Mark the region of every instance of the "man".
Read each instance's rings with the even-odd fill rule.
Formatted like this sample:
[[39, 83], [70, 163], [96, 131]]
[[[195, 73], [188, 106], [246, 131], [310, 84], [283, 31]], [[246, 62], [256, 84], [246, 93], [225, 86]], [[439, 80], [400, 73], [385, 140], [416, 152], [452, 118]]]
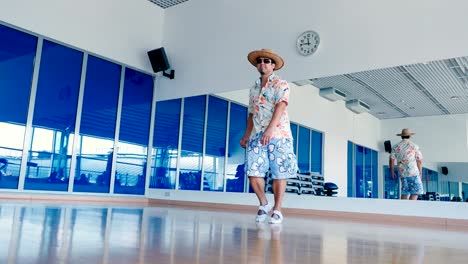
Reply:
[[406, 128], [402, 130], [401, 134], [397, 134], [397, 136], [401, 136], [402, 141], [395, 145], [392, 149], [389, 160], [389, 165], [393, 180], [396, 179], [394, 168], [394, 162], [397, 161], [397, 166], [401, 181], [401, 199], [404, 199], [417, 200], [419, 195], [423, 193], [423, 187], [421, 179], [422, 177], [422, 154], [419, 149], [419, 147], [410, 140], [411, 136], [415, 133], [411, 133], [409, 129]]
[[[249, 62], [256, 67], [261, 76], [250, 90], [247, 126], [244, 135], [240, 141], [240, 145], [247, 150], [246, 173], [249, 177], [251, 186], [258, 198], [260, 205], [256, 218], [256, 222], [265, 222], [271, 209], [273, 210], [269, 223], [278, 224], [284, 220], [281, 212], [282, 202], [286, 187], [286, 179], [296, 177], [297, 163], [293, 148], [293, 140], [290, 128], [290, 122], [286, 108], [288, 104], [290, 91], [288, 83], [275, 75], [274, 71], [281, 69], [285, 63], [282, 58], [271, 50], [263, 49], [250, 52], [248, 56]], [[264, 177], [270, 168], [273, 180], [274, 206], [268, 202], [265, 193], [265, 182]]]

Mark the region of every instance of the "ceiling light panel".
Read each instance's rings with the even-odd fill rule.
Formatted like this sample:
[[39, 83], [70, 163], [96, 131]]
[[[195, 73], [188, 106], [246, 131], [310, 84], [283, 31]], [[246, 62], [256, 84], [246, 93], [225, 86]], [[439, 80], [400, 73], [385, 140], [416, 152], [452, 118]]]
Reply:
[[[468, 95], [468, 91], [458, 77], [456, 72], [450, 66], [449, 60], [442, 61], [437, 61], [426, 67], [416, 66], [408, 68], [408, 70], [413, 76], [419, 80], [419, 81], [450, 113], [455, 114], [468, 113], [468, 101], [466, 95]], [[449, 99], [453, 96], [458, 96], [460, 100], [455, 100]]]
[[[376, 90], [397, 107], [411, 116], [438, 115], [443, 114], [443, 113], [433, 102], [418, 89], [415, 83], [414, 83], [403, 74], [396, 67], [376, 70], [374, 70], [364, 73], [359, 73], [353, 74], [365, 82]], [[409, 108], [414, 107], [414, 110]]]

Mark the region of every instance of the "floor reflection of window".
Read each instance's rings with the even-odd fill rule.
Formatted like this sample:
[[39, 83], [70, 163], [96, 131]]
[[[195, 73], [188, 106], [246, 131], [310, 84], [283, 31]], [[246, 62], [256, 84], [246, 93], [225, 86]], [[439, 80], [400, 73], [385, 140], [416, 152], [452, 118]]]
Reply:
[[85, 208], [87, 209], [78, 209], [75, 208], [71, 209], [70, 244], [70, 250], [67, 262], [72, 263], [80, 262], [87, 263], [96, 262], [97, 259], [104, 258], [104, 255], [106, 228], [110, 231], [111, 227], [107, 225], [107, 218], [108, 210], [107, 208], [99, 209]]
[[121, 250], [130, 249], [134, 249], [140, 247], [140, 240], [142, 224], [143, 210], [141, 209], [113, 209], [112, 212], [111, 229], [109, 237], [109, 246], [111, 250], [109, 255], [118, 254]]

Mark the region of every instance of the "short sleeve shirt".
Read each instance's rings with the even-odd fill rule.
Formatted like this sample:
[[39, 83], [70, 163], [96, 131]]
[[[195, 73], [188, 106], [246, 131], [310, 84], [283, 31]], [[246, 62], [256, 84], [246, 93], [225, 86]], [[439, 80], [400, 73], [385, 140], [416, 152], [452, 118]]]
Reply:
[[408, 139], [404, 139], [393, 147], [390, 156], [390, 158], [397, 160], [397, 166], [399, 173], [400, 177], [420, 176], [416, 161], [418, 160], [422, 160], [423, 158], [422, 154], [418, 146], [412, 142]]
[[[249, 107], [248, 109], [249, 113], [253, 114], [253, 129], [250, 138], [252, 138], [259, 133], [265, 131], [269, 124], [273, 116], [276, 104], [283, 102], [288, 104], [290, 91], [289, 85], [285, 80], [281, 80], [276, 74], [271, 74], [265, 87], [261, 87], [261, 79], [257, 80], [254, 87], [250, 88], [249, 103]], [[285, 109], [281, 116], [280, 121], [273, 133], [273, 138], [292, 138], [288, 113]]]

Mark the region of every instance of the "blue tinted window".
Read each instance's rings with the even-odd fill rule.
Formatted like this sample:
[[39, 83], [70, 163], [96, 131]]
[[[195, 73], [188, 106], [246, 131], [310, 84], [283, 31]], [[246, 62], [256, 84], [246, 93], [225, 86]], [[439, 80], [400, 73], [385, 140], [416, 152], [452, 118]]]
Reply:
[[427, 169], [427, 176], [424, 180], [426, 181], [427, 187], [425, 190], [427, 192], [438, 192], [438, 173], [435, 171]]
[[25, 126], [27, 118], [28, 108], [37, 42], [37, 37], [0, 25], [0, 92], [2, 96], [0, 96], [0, 188], [17, 189], [24, 139]]
[[203, 139], [205, 119], [206, 96], [195, 96], [195, 97], [184, 98], [184, 113], [182, 139], [182, 146], [180, 164], [179, 185], [179, 189], [184, 190], [201, 190], [201, 169], [203, 150]]
[[450, 201], [456, 200], [453, 198], [455, 197], [459, 197], [459, 182], [449, 182], [449, 183], [448, 187], [449, 185]]
[[34, 64], [37, 42], [37, 37], [32, 36], [16, 30], [0, 25], [0, 90], [3, 94], [0, 97], [0, 121], [21, 124], [26, 123], [31, 86]]
[[173, 99], [175, 100], [162, 101], [156, 103], [156, 109], [155, 124], [153, 140], [153, 152], [150, 188], [174, 189], [175, 187], [177, 161], [180, 119], [181, 105], [181, 99]]
[[[390, 169], [388, 165], [384, 165], [384, 198], [387, 199], [398, 199], [400, 198], [399, 191], [399, 179], [393, 179], [391, 173], [390, 174]], [[398, 177], [398, 173], [396, 165], [394, 168], [394, 172], [396, 176], [397, 177]]]
[[356, 196], [354, 197], [364, 197], [364, 174], [363, 170], [364, 156], [364, 148], [361, 146], [356, 145], [355, 148], [355, 184]]
[[379, 197], [378, 190], [378, 152], [374, 150], [372, 150], [372, 180], [373, 184], [372, 191], [372, 196], [373, 198], [377, 198]]
[[367, 148], [364, 148], [364, 165], [363, 169], [364, 187], [364, 197], [367, 198], [371, 198], [372, 196], [373, 177], [372, 176], [372, 164], [371, 160], [372, 160], [371, 150]]
[[74, 186], [74, 192], [90, 192], [109, 193], [112, 159], [111, 155], [114, 141], [119, 89], [120, 85], [121, 66], [93, 56], [89, 56], [87, 66], [86, 79], [83, 102], [80, 129], [80, 146], [77, 152], [77, 159]]
[[132, 69], [126, 68], [125, 75], [122, 109], [120, 123], [120, 128], [118, 148], [116, 164], [116, 171], [114, 189], [114, 193], [131, 194], [144, 194], [145, 187], [147, 152], [153, 91], [153, 77], [149, 75], [136, 71]]
[[121, 73], [121, 66], [113, 63], [93, 56], [89, 56], [87, 65], [86, 80], [83, 103], [81, 120], [80, 133], [83, 135], [89, 135], [109, 139], [113, 139], [115, 134], [115, 128]]
[[79, 51], [45, 40], [44, 39], [38, 85], [34, 112], [33, 125], [38, 127], [51, 128], [69, 133], [74, 132], [79, 87], [80, 83], [83, 53]]
[[354, 165], [353, 167], [354, 155], [354, 145], [352, 142], [348, 141], [347, 156], [347, 177], [348, 181], [347, 182], [347, 197], [353, 197], [353, 173]]
[[299, 126], [298, 148], [298, 163], [299, 171], [302, 172], [309, 172], [310, 170], [310, 129], [304, 128], [306, 127]]
[[45, 40], [43, 44], [33, 122], [33, 132], [32, 145], [29, 155], [29, 165], [24, 189], [44, 190], [67, 191], [70, 171], [71, 154], [73, 143], [78, 95], [81, 76], [83, 53], [79, 51]]
[[215, 191], [223, 191], [224, 187], [224, 175], [226, 144], [227, 118], [228, 105], [227, 101], [211, 96], [210, 95], [208, 106], [207, 133], [206, 131], [206, 144], [204, 164], [204, 176], [203, 185], [204, 190]]
[[323, 145], [323, 135], [321, 132], [313, 131], [312, 129], [312, 147], [311, 154], [312, 152], [311, 159], [311, 171], [316, 172], [322, 174], [323, 168], [322, 170], [323, 151], [322, 153]]
[[229, 143], [228, 164], [226, 170], [227, 179], [226, 182], [226, 192], [244, 192], [244, 187], [246, 183], [245, 168], [245, 149], [240, 146], [240, 140], [244, 134], [246, 128], [247, 118], [247, 107], [232, 103], [231, 102], [230, 112], [229, 135]]
[[291, 130], [291, 131], [293, 138], [293, 145], [295, 154], [297, 155], [297, 133], [298, 125], [297, 125], [293, 123], [290, 124]]

